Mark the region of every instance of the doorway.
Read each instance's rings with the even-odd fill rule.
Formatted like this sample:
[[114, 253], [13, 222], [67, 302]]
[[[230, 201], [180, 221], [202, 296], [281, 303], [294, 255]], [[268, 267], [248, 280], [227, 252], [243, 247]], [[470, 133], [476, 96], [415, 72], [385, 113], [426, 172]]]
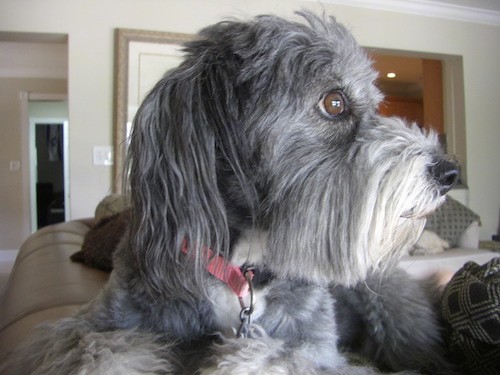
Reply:
[[31, 220], [32, 232], [45, 226], [69, 220], [70, 216], [69, 211], [68, 142], [68, 118], [42, 118], [30, 117], [30, 148], [30, 174]]
[[415, 122], [428, 130], [432, 129], [436, 132], [447, 154], [460, 166], [460, 179], [457, 187], [463, 188], [467, 186], [467, 155], [466, 151], [465, 102], [463, 80], [463, 62], [461, 56], [378, 49], [366, 49], [374, 62], [374, 67], [380, 74], [376, 84], [386, 97], [379, 109], [381, 114], [390, 116], [394, 115], [402, 117]]
[[[5, 179], [0, 186], [0, 199], [5, 203], [0, 211], [4, 222], [0, 230], [0, 247], [6, 249], [15, 249], [38, 226], [32, 223], [31, 191], [30, 140], [29, 135], [30, 117], [68, 118], [68, 34], [0, 31], [0, 57], [2, 67], [0, 75], [2, 98], [0, 105], [0, 116], [2, 120], [2, 135], [5, 145], [0, 152], [1, 159], [9, 163], [7, 167], [12, 173], [4, 174]], [[65, 113], [32, 113], [28, 110], [34, 102], [52, 102], [63, 103], [66, 108]]]

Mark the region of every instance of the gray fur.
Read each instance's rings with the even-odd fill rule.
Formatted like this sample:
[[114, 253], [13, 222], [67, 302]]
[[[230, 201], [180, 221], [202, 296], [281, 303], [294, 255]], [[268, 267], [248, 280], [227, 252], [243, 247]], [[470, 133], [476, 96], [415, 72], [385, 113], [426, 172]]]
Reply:
[[423, 369], [432, 374], [454, 374], [453, 367], [445, 361], [446, 354], [441, 339], [442, 329], [431, 300], [427, 291], [420, 281], [412, 280], [404, 271], [396, 270], [386, 276], [370, 276], [365, 281], [350, 289], [332, 285], [331, 290], [337, 305], [335, 318], [339, 324], [338, 331], [340, 337], [339, 346], [347, 352], [354, 352], [371, 359], [379, 368], [396, 370], [415, 369]]
[[[287, 21], [273, 16], [262, 16], [248, 22], [228, 21], [206, 28], [186, 48], [185, 60], [179, 67], [167, 73], [144, 100], [136, 116], [129, 151], [129, 165], [133, 220], [115, 255], [113, 274], [100, 296], [81, 309], [77, 316], [40, 328], [28, 345], [17, 350], [1, 372], [7, 374], [30, 373], [42, 374], [119, 373], [127, 366], [134, 373], [189, 373], [376, 374], [375, 365], [387, 370], [446, 369], [436, 316], [420, 286], [390, 271], [400, 255], [406, 253], [420, 235], [426, 216], [443, 202], [444, 182], [434, 167], [444, 158], [436, 137], [398, 119], [381, 117], [376, 113], [381, 96], [374, 84], [375, 75], [370, 61], [347, 30], [334, 20], [301, 13], [305, 23]], [[273, 273], [275, 279], [257, 292], [260, 296], [248, 339], [217, 334], [235, 327], [221, 327], [221, 297], [227, 298], [226, 287], [205, 272], [204, 246], [230, 259], [235, 246], [247, 230], [267, 231], [267, 243], [258, 264]], [[330, 90], [341, 90], [349, 111], [337, 117], [327, 116], [319, 103]], [[340, 352], [355, 348], [364, 356], [362, 364], [349, 363], [355, 354]], [[180, 251], [187, 240], [188, 255]]]

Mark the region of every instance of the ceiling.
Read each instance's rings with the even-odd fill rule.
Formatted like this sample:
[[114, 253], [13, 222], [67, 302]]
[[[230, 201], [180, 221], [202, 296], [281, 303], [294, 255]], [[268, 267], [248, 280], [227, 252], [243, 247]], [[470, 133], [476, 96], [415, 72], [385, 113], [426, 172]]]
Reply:
[[[374, 67], [380, 74], [380, 80], [387, 80], [407, 82], [419, 82], [422, 78], [422, 59], [409, 57], [390, 55], [376, 54], [372, 53], [371, 56], [374, 62]], [[387, 73], [391, 73], [389, 72], [395, 73], [396, 77], [392, 79], [387, 77]]]
[[[421, 98], [422, 94], [422, 78], [423, 74], [422, 59], [418, 58], [391, 55], [387, 55], [371, 53], [370, 55], [374, 63], [374, 67], [379, 73], [378, 85], [385, 95], [400, 96], [416, 98]], [[397, 77], [391, 78], [387, 78], [387, 73], [395, 73]]]

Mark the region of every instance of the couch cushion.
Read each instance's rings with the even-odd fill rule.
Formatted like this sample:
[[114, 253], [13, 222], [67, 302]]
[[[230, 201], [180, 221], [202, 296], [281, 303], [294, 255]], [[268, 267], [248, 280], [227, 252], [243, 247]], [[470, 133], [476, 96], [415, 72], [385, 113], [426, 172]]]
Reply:
[[9, 338], [15, 337], [21, 339], [24, 335], [35, 324], [41, 322], [49, 317], [60, 318], [69, 310], [76, 311], [75, 306], [79, 306], [94, 298], [104, 286], [109, 274], [71, 261], [70, 255], [79, 250], [85, 234], [89, 229], [89, 222], [79, 221], [74, 221], [46, 227], [29, 237], [22, 246], [17, 257], [4, 294], [0, 301], [0, 349], [11, 349], [13, 344]]
[[479, 264], [483, 264], [498, 256], [498, 253], [486, 250], [478, 249], [473, 249], [453, 248], [438, 254], [431, 255], [403, 256], [398, 266], [415, 278], [422, 279], [430, 276], [439, 271], [449, 271], [454, 273], [460, 269], [466, 262], [471, 261], [477, 262]]
[[0, 353], [9, 353], [8, 352], [23, 341], [23, 339], [31, 333], [38, 324], [45, 321], [55, 320], [67, 317], [73, 315], [80, 309], [81, 305], [77, 304], [78, 305], [67, 305], [54, 307], [30, 314], [18, 320], [14, 321], [9, 325], [5, 327], [1, 330], [0, 345]]

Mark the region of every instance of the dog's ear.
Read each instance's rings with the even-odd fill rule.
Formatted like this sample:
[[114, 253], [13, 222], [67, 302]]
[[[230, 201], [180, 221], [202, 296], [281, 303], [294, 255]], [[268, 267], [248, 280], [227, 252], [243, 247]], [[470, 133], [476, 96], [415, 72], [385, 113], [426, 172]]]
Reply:
[[[134, 215], [131, 233], [131, 249], [134, 259], [147, 287], [153, 292], [168, 293], [189, 289], [193, 294], [203, 290], [203, 266], [206, 260], [203, 249], [209, 247], [216, 253], [227, 255], [229, 247], [229, 226], [225, 199], [220, 189], [225, 182], [221, 177], [230, 174], [236, 185], [244, 186], [248, 184], [241, 165], [240, 146], [237, 135], [238, 103], [234, 102], [234, 86], [230, 71], [231, 65], [222, 66], [214, 60], [218, 55], [210, 52], [210, 46], [199, 46], [200, 42], [194, 42], [186, 60], [176, 69], [168, 73], [152, 90], [141, 105], [135, 118], [130, 143], [128, 159], [129, 176]], [[182, 251], [183, 244], [188, 244], [187, 251]]]

